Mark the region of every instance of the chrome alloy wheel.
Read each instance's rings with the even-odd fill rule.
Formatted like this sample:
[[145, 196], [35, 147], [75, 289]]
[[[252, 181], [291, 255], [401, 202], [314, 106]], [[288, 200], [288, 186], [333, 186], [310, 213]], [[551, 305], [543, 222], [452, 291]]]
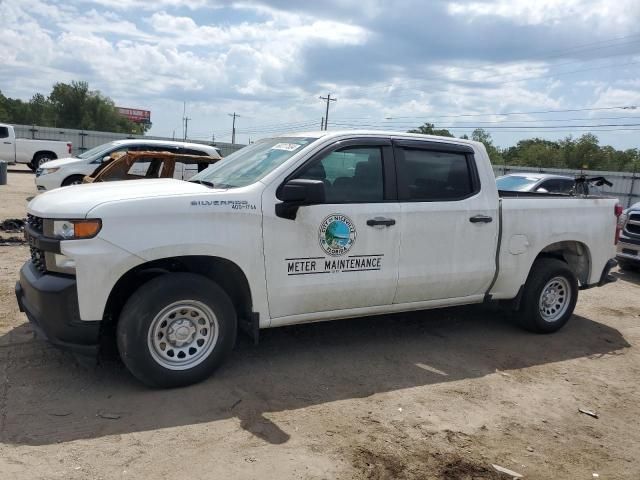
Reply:
[[539, 309], [542, 319], [548, 322], [555, 322], [563, 316], [569, 307], [571, 296], [571, 286], [566, 278], [559, 276], [549, 280], [542, 290], [539, 302]]
[[216, 346], [219, 332], [218, 320], [212, 310], [204, 303], [194, 300], [183, 300], [170, 304], [158, 313], [151, 323], [148, 332], [148, 345], [151, 355], [158, 364], [170, 370], [184, 370], [195, 367], [206, 359]]

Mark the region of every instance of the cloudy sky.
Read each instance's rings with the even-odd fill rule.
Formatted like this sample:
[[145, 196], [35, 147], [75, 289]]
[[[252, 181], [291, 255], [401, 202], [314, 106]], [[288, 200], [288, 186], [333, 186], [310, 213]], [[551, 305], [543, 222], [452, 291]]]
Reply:
[[[197, 0], [0, 0], [0, 43], [0, 90], [7, 96], [29, 99], [35, 92], [48, 93], [56, 81], [84, 80], [120, 105], [152, 110], [153, 135], [182, 135], [182, 103], [186, 101], [190, 137], [230, 141], [231, 119], [228, 114], [236, 111], [239, 143], [273, 133], [318, 129], [325, 106], [318, 96], [330, 93], [339, 100], [331, 105], [329, 128], [365, 127], [404, 130], [428, 121], [462, 135], [479, 126], [489, 129], [497, 144], [505, 146], [527, 137], [557, 138], [590, 130], [614, 147], [637, 147], [640, 128], [640, 1], [636, 0], [429, 0], [328, 0], [321, 2], [274, 0], [237, 2]], [[497, 115], [514, 112], [551, 112], [514, 115]]]

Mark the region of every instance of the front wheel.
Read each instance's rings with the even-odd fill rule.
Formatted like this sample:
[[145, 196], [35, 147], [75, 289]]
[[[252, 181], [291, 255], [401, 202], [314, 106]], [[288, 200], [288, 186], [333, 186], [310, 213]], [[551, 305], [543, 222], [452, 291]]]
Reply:
[[72, 175], [63, 180], [62, 184], [61, 182], [61, 186], [67, 186], [71, 185], [82, 184], [83, 182], [83, 178], [85, 178], [81, 175]]
[[550, 333], [558, 330], [565, 325], [573, 313], [578, 297], [578, 282], [576, 276], [566, 263], [554, 258], [541, 258], [535, 261], [525, 285], [520, 308], [516, 315], [520, 323], [525, 329], [539, 333]]
[[117, 327], [117, 344], [122, 360], [134, 376], [149, 386], [166, 388], [188, 385], [204, 380], [220, 365], [231, 350], [235, 342], [237, 328], [236, 311], [226, 292], [214, 282], [205, 277], [189, 273], [171, 273], [159, 276], [142, 285], [127, 301], [121, 313]]

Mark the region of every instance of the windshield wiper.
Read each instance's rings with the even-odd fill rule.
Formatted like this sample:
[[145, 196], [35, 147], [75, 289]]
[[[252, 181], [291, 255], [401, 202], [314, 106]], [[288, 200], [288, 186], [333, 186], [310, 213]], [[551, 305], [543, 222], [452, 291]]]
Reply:
[[190, 183], [198, 183], [206, 186], [210, 188], [213, 188], [214, 186], [213, 182], [212, 182], [205, 180], [195, 179], [197, 180], [189, 180]]

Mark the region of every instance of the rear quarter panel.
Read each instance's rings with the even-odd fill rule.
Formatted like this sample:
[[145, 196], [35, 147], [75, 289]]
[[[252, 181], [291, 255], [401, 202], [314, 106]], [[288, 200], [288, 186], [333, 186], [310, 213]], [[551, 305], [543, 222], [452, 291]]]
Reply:
[[33, 159], [35, 152], [46, 151], [54, 152], [58, 158], [64, 157], [69, 155], [67, 148], [67, 142], [43, 140], [31, 139], [23, 139], [19, 138], [15, 140], [16, 144], [16, 161], [20, 163], [29, 163]]
[[615, 257], [614, 239], [616, 223], [614, 207], [618, 200], [606, 198], [502, 198], [502, 238], [499, 255], [499, 274], [491, 293], [494, 298], [507, 299], [515, 297], [528, 276], [532, 264], [541, 251], [551, 244], [564, 241], [576, 241], [585, 244], [590, 266], [588, 278], [588, 284], [597, 283], [608, 260]]

